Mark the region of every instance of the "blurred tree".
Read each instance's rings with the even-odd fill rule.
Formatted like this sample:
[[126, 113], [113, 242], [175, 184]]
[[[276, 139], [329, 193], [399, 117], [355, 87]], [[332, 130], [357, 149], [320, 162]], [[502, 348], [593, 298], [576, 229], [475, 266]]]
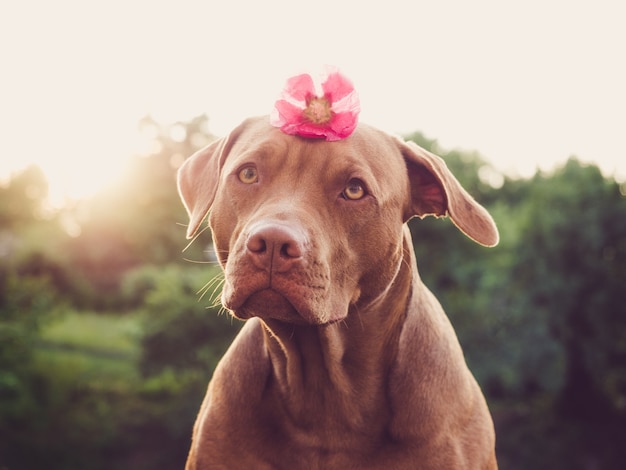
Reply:
[[47, 203], [48, 185], [44, 175], [39, 167], [31, 166], [13, 176], [5, 186], [0, 186], [0, 263], [9, 277], [13, 275], [25, 279], [42, 279], [49, 290], [53, 291], [55, 295], [67, 298], [75, 295], [74, 284], [81, 282], [72, 273], [61, 247], [67, 237], [60, 223], [59, 212], [49, 207]]
[[50, 279], [46, 276], [18, 275], [8, 265], [0, 264], [0, 462], [9, 449], [4, 446], [15, 442], [14, 435], [26, 427], [31, 419], [35, 420], [36, 411], [39, 406], [38, 374], [33, 370], [33, 348], [38, 338], [41, 325], [52, 318], [60, 302], [50, 284]]
[[219, 297], [223, 276], [219, 268], [210, 265], [182, 266], [172, 264], [164, 267], [146, 266], [133, 271], [126, 276], [124, 282], [125, 295], [135, 302], [139, 301], [144, 320], [144, 334], [142, 340], [142, 356], [140, 367], [145, 376], [159, 374], [167, 370], [182, 371], [196, 370], [200, 373], [203, 382], [207, 382], [211, 372], [239, 329], [241, 323], [223, 311], [220, 316]]
[[145, 154], [134, 156], [126, 172], [116, 185], [90, 199], [74, 209], [74, 215], [81, 227], [81, 234], [67, 245], [73, 263], [93, 287], [95, 308], [116, 308], [120, 306], [119, 288], [123, 275], [131, 269], [143, 264], [163, 264], [180, 262], [186, 257], [199, 261], [206, 259], [205, 251], [210, 243], [210, 235], [206, 233], [183, 254], [187, 216], [177, 193], [176, 171], [185, 158], [215, 138], [208, 133], [208, 118], [204, 114], [187, 122], [178, 122], [172, 125], [161, 125], [148, 116], [139, 122], [139, 130], [147, 139], [147, 149]]
[[[211, 140], [205, 116], [166, 127], [147, 117], [139, 125], [147, 137], [147, 153], [134, 156], [126, 174], [116, 185], [90, 199], [57, 213], [45, 211], [46, 182], [39, 168], [28, 169], [0, 187], [0, 468], [176, 468], [183, 464], [193, 420], [215, 362], [236, 330], [230, 319], [198, 304], [196, 292], [213, 274], [189, 265], [179, 268], [184, 256], [202, 262], [211, 237], [205, 234], [184, 253], [186, 214], [176, 192], [175, 171], [186, 157]], [[63, 351], [49, 359], [39, 333], [40, 326], [70, 308], [95, 308], [133, 314], [135, 309], [145, 312], [142, 361], [143, 381], [132, 375], [124, 386], [74, 374], [75, 365], [97, 360], [79, 350]], [[126, 296], [122, 290], [124, 275], [134, 271], [152, 272], [147, 282]], [[80, 231], [64, 232], [59, 221], [63, 216], [79, 223]], [[130, 358], [129, 370], [139, 366]]]
[[12, 177], [6, 186], [0, 185], [0, 229], [18, 229], [41, 219], [44, 213], [44, 203], [48, 193], [48, 184], [44, 174], [40, 168], [36, 166], [30, 166]]
[[534, 309], [547, 323], [551, 334], [563, 347], [565, 364], [564, 381], [559, 400], [561, 411], [567, 415], [582, 419], [603, 419], [616, 412], [624, 413], [626, 398], [626, 306], [623, 290], [626, 286], [626, 198], [620, 193], [618, 184], [614, 181], [605, 180], [597, 167], [583, 165], [575, 159], [571, 159], [552, 176], [537, 175], [532, 182], [532, 188], [521, 236], [524, 242], [517, 247], [518, 258], [512, 274], [527, 292], [528, 308]]
[[[208, 118], [204, 114], [187, 122], [178, 122], [170, 126], [160, 125], [147, 116], [139, 123], [143, 133], [155, 136], [153, 153], [135, 158], [124, 182], [122, 192], [134, 205], [133, 210], [126, 214], [125, 224], [128, 228], [128, 236], [135, 244], [134, 249], [141, 254], [141, 259], [153, 263], [177, 261], [181, 259], [181, 243], [184, 239], [184, 227], [187, 222], [187, 217], [177, 193], [176, 178], [176, 171], [186, 158], [202, 147], [211, 142], [214, 138], [208, 131]], [[142, 223], [137, 223], [138, 218]]]

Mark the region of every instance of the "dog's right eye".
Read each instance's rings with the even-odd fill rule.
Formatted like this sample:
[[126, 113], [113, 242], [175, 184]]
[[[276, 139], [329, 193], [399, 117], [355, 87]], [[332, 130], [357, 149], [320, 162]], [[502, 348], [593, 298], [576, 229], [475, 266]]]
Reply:
[[245, 184], [252, 184], [258, 182], [258, 177], [257, 168], [249, 166], [240, 170], [238, 176], [240, 181]]
[[346, 186], [342, 194], [343, 197], [348, 200], [353, 200], [353, 201], [362, 199], [366, 195], [366, 191], [364, 185], [360, 180], [356, 179], [352, 179]]

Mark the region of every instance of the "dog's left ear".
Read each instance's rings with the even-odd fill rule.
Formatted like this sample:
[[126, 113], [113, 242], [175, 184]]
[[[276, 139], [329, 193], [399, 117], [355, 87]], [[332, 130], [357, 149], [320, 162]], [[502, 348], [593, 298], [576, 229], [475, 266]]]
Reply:
[[186, 209], [190, 219], [187, 231], [187, 239], [192, 238], [197, 231], [212, 205], [216, 192], [219, 179], [221, 157], [225, 144], [225, 139], [220, 139], [200, 150], [187, 159], [179, 169], [177, 176], [177, 182], [179, 194]]
[[178, 170], [177, 181], [179, 194], [190, 218], [186, 236], [189, 240], [194, 236], [202, 222], [207, 215], [211, 207], [218, 189], [221, 171], [227, 156], [234, 143], [249, 123], [245, 121], [227, 136], [211, 143], [188, 158]]
[[192, 238], [207, 215], [212, 205], [217, 192], [222, 168], [230, 150], [246, 129], [250, 128], [253, 124], [261, 122], [261, 118], [251, 118], [244, 121], [225, 137], [211, 143], [188, 158], [178, 170], [177, 181], [179, 194], [190, 218], [187, 233], [187, 239]]
[[499, 240], [499, 235], [495, 223], [489, 213], [469, 195], [450, 171], [442, 159], [411, 142], [403, 142], [398, 139], [401, 151], [405, 159], [409, 175], [411, 190], [411, 203], [405, 217], [405, 221], [417, 215], [422, 218], [428, 215], [441, 216], [449, 215], [453, 222], [463, 233], [476, 242], [485, 246], [496, 246]]

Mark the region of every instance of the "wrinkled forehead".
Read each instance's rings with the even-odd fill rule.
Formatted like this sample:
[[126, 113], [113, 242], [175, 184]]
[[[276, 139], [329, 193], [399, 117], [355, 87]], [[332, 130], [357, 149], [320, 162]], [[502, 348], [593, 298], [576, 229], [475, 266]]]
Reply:
[[368, 168], [377, 179], [395, 178], [406, 173], [406, 167], [398, 146], [394, 139], [386, 133], [361, 123], [351, 136], [343, 140], [331, 142], [315, 139], [307, 139], [286, 134], [269, 124], [267, 119], [257, 118], [247, 122], [233, 143], [229, 153], [226, 166], [231, 167], [239, 165], [252, 156], [272, 156], [281, 160], [283, 165], [290, 166], [296, 165], [300, 166], [333, 167], [344, 165], [355, 167]]

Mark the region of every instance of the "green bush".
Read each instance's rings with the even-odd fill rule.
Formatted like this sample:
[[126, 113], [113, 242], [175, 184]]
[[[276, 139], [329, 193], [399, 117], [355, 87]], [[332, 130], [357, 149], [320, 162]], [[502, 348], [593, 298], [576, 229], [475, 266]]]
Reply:
[[144, 332], [142, 347], [141, 371], [147, 375], [157, 374], [168, 369], [181, 370], [194, 369], [210, 373], [238, 330], [241, 324], [220, 309], [219, 302], [221, 271], [216, 267], [168, 265], [164, 267], [144, 267], [128, 274], [124, 281], [124, 292], [130, 303], [140, 303], [143, 316]]

